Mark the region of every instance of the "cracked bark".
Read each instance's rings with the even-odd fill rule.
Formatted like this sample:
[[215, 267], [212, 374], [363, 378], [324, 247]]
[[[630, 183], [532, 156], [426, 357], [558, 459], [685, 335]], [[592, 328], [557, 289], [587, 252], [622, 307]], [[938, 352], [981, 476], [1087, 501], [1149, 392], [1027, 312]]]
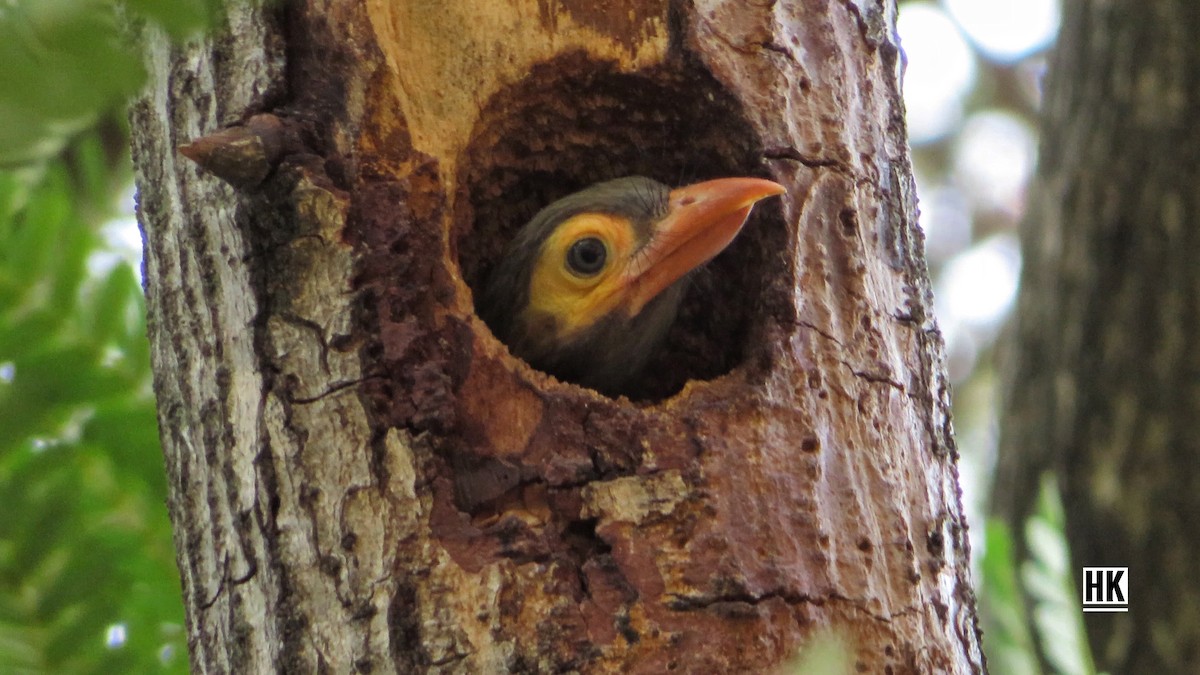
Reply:
[[1200, 497], [1193, 468], [1200, 459], [1200, 436], [1196, 433], [1200, 324], [1200, 129], [1194, 121], [1200, 98], [1200, 6], [1192, 0], [1092, 2], [1072, 0], [1064, 3], [1063, 27], [1047, 73], [1040, 166], [1022, 233], [1023, 271], [1015, 325], [1005, 364], [1007, 387], [994, 506], [1019, 532], [1034, 505], [1042, 472], [1054, 470], [1066, 511], [1066, 531], [1076, 583], [1082, 566], [1129, 567], [1129, 614], [1085, 614], [1088, 637], [1098, 670], [1116, 673], [1200, 673], [1200, 589], [1195, 582], [1200, 534]]
[[[920, 673], [982, 671], [939, 335], [932, 321], [904, 135], [890, 3], [765, 3], [622, 0], [603, 12], [586, 2], [392, 3], [325, 0], [269, 11], [235, 4], [214, 40], [175, 48], [147, 35], [154, 86], [133, 111], [151, 338], [193, 667], [198, 672], [763, 672], [787, 662], [816, 630], [831, 628], [847, 637], [860, 672]], [[596, 180], [633, 173], [673, 183], [722, 175], [768, 175], [790, 187], [787, 199], [757, 215], [734, 245], [695, 278], [678, 325], [631, 403], [560, 383], [513, 359], [474, 315], [471, 290], [504, 240], [543, 203]], [[189, 157], [240, 187], [236, 191], [175, 153], [186, 142]]]

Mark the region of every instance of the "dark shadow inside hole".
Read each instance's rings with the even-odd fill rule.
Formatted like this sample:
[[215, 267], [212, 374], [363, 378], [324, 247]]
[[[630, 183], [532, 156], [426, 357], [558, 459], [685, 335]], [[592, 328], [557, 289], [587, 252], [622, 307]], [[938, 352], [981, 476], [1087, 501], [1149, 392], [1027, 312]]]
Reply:
[[[581, 54], [568, 56], [534, 69], [522, 82], [495, 95], [486, 106], [459, 163], [460, 177], [453, 243], [464, 277], [478, 298], [494, 262], [514, 235], [541, 207], [596, 182], [629, 175], [643, 175], [673, 187], [720, 177], [765, 175], [760, 159], [761, 145], [734, 101], [706, 72], [676, 64], [631, 74], [615, 72], [609, 64], [597, 64]], [[635, 400], [656, 401], [677, 393], [689, 379], [710, 379], [728, 372], [746, 358], [745, 349], [770, 274], [776, 270], [787, 237], [779, 217], [777, 204], [761, 204], [734, 243], [713, 261], [690, 276], [689, 289], [664, 346], [625, 393]]]

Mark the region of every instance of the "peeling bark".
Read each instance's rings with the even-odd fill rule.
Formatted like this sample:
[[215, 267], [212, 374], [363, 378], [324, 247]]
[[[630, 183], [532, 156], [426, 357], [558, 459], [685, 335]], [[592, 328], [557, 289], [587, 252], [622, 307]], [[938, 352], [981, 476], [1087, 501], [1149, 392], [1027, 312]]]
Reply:
[[1112, 673], [1197, 672], [1200, 667], [1200, 591], [1195, 582], [1200, 531], [1200, 497], [1193, 468], [1200, 459], [1196, 422], [1200, 329], [1200, 135], [1195, 116], [1200, 107], [1200, 6], [1192, 0], [1092, 2], [1074, 0], [1064, 3], [1063, 28], [1047, 74], [1040, 166], [1023, 232], [1023, 272], [1014, 333], [1006, 365], [1008, 381], [994, 506], [1018, 529], [1033, 508], [1042, 471], [1054, 471], [1066, 510], [1066, 531], [1077, 581], [1083, 566], [1129, 567], [1129, 614], [1085, 614], [1085, 622], [1097, 668]]
[[[917, 673], [982, 671], [940, 336], [932, 319], [904, 131], [891, 3], [622, 0], [604, 4], [523, 0], [431, 3], [330, 0], [290, 3], [284, 15], [231, 6], [228, 26], [210, 42], [173, 49], [149, 40], [155, 88], [133, 111], [154, 363], [193, 666], [197, 672], [764, 672], [785, 663], [820, 629], [845, 635], [861, 672]], [[593, 181], [636, 173], [671, 184], [725, 175], [769, 176], [790, 188], [782, 204], [761, 210], [731, 248], [697, 277], [666, 347], [630, 402], [556, 381], [511, 357], [473, 312], [472, 291], [504, 240], [540, 206]], [[242, 187], [236, 192], [175, 154], [184, 143], [209, 169]]]

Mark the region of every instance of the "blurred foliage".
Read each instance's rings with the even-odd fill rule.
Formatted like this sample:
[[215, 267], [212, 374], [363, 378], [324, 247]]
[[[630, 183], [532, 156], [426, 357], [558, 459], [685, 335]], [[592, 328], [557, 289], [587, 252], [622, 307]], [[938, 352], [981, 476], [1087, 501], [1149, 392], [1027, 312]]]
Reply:
[[[1053, 675], [1097, 675], [1086, 640], [1078, 591], [1075, 585], [1076, 572], [1070, 563], [1065, 533], [1065, 514], [1053, 475], [1048, 474], [1042, 477], [1036, 512], [1026, 522], [1024, 535], [1030, 558], [1020, 563], [1016, 560], [1012, 532], [1000, 519], [990, 520], [987, 527], [986, 554], [983, 559], [980, 589], [989, 666], [994, 673], [1002, 674], [1034, 675], [1043, 672], [1036, 656], [1035, 633], [1044, 651], [1045, 663]], [[1025, 594], [1029, 596], [1032, 612], [1026, 607]], [[1033, 616], [1032, 627], [1026, 619]]]
[[15, 168], [59, 155], [75, 135], [95, 125], [102, 116], [123, 104], [143, 84], [145, 75], [137, 48], [122, 27], [122, 21], [153, 21], [177, 37], [203, 29], [218, 5], [218, 0], [9, 0], [0, 2], [0, 124], [0, 167]]
[[1095, 675], [1095, 669], [1087, 644], [1078, 592], [1074, 583], [1076, 573], [1070, 563], [1069, 550], [1065, 535], [1065, 514], [1054, 476], [1047, 474], [1042, 477], [1036, 511], [1025, 524], [1025, 541], [1031, 557], [1021, 564], [1021, 580], [1033, 603], [1034, 624], [1044, 650], [1045, 658], [1055, 673], [1065, 675]]
[[1028, 615], [1016, 572], [1017, 566], [1011, 533], [1004, 521], [992, 519], [988, 522], [986, 530], [986, 553], [982, 559], [978, 588], [989, 668], [995, 673], [1006, 674], [1036, 675], [1041, 672], [1037, 659], [1031, 629], [1026, 619]]
[[93, 673], [185, 671], [182, 606], [165, 503], [166, 489], [152, 393], [142, 291], [132, 268], [122, 262], [102, 274], [89, 273], [89, 258], [103, 245], [95, 225], [114, 214], [118, 188], [131, 180], [123, 145], [112, 143], [113, 126], [72, 139], [67, 153], [34, 169], [0, 171], [0, 514], [0, 670], [5, 673]]
[[151, 386], [144, 303], [138, 278], [129, 263], [96, 265], [105, 245], [99, 226], [117, 214], [117, 197], [131, 181], [127, 131], [119, 120], [126, 101], [143, 85], [145, 74], [125, 24], [153, 21], [177, 38], [205, 28], [218, 0], [8, 0], [0, 3], [0, 244], [0, 524], [0, 673], [123, 673], [186, 672], [187, 660], [180, 589], [166, 508], [166, 487]]
[[[1094, 670], [1083, 631], [1083, 625], [1064, 533], [1064, 514], [1051, 480], [1043, 486], [1038, 509], [1019, 535], [1014, 535], [1002, 522], [985, 520], [998, 431], [998, 384], [1004, 378], [992, 353], [1010, 305], [991, 317], [973, 316], [963, 308], [975, 309], [988, 299], [971, 294], [995, 289], [997, 267], [981, 265], [979, 253], [1003, 251], [997, 240], [1014, 246], [1024, 210], [1041, 98], [1041, 79], [1050, 45], [1031, 43], [1025, 52], [998, 57], [975, 40], [958, 10], [967, 10], [968, 2], [913, 0], [901, 2], [900, 11], [942, 16], [951, 33], [942, 44], [912, 44], [914, 53], [934, 60], [925, 64], [926, 78], [945, 70], [971, 73], [965, 88], [943, 103], [955, 112], [937, 134], [914, 139], [913, 156], [931, 273], [934, 279], [939, 324], [946, 339], [950, 374], [953, 381], [956, 437], [962, 453], [960, 473], [971, 531], [981, 619], [985, 630], [983, 645], [991, 672], [1001, 675], [1036, 675], [1046, 669], [1058, 675], [1092, 674]], [[967, 45], [967, 64], [946, 64], [955, 42]], [[1024, 537], [1031, 559], [1017, 561], [1013, 536]], [[909, 100], [909, 112], [930, 109], [929, 100]], [[928, 39], [939, 34], [928, 29], [912, 37]]]
[[851, 640], [845, 632], [834, 629], [828, 629], [814, 633], [792, 659], [783, 668], [783, 673], [790, 675], [851, 675], [854, 671], [854, 650]]

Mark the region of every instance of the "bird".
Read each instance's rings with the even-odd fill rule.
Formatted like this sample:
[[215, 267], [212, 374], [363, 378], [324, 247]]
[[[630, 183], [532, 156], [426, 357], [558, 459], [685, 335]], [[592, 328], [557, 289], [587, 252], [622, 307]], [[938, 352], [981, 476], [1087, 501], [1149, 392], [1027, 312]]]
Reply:
[[783, 186], [767, 179], [742, 177], [715, 179], [673, 189], [655, 180], [640, 176], [630, 176], [597, 183], [546, 205], [515, 234], [487, 276], [476, 310], [497, 338], [508, 346], [510, 352], [538, 370], [609, 396], [622, 395], [663, 342], [683, 299], [688, 275], [721, 252], [735, 238], [757, 201], [786, 192]]

